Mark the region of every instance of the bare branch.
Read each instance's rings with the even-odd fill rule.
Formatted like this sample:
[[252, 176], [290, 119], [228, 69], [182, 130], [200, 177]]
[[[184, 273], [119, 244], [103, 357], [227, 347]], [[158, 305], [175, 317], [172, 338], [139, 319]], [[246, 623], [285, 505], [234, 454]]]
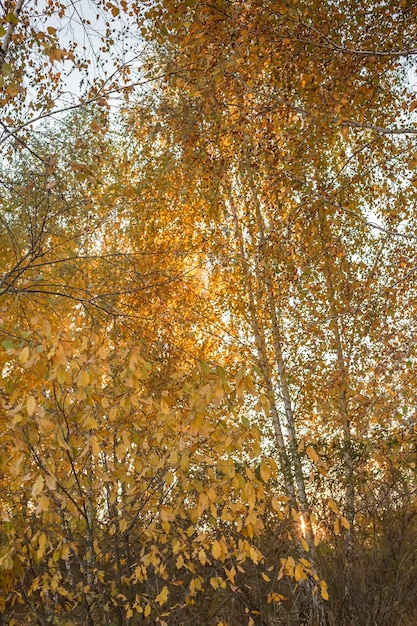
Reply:
[[413, 134], [417, 134], [417, 127], [408, 127], [386, 128], [376, 125], [368, 123], [363, 123], [357, 122], [353, 120], [338, 120], [337, 124], [344, 127], [356, 128], [366, 130], [371, 130], [378, 133], [382, 135], [398, 135]]
[[[333, 39], [316, 28], [310, 25], [301, 22], [299, 23], [311, 32], [319, 36], [322, 41], [326, 42], [326, 48], [334, 50], [344, 54], [366, 57], [383, 57], [387, 58], [394, 57], [396, 58], [401, 57], [405, 57], [417, 55], [417, 48], [415, 47], [409, 49], [395, 50], [385, 50], [381, 51], [375, 50], [362, 50], [354, 48], [348, 48], [336, 43]], [[309, 44], [313, 44], [316, 42], [308, 41]]]

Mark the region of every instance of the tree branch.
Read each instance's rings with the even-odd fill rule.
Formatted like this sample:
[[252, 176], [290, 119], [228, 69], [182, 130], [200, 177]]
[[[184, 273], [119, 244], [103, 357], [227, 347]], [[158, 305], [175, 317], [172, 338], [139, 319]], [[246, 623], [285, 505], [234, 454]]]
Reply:
[[15, 7], [11, 14], [12, 19], [10, 19], [8, 27], [2, 43], [0, 47], [0, 70], [2, 69], [4, 62], [6, 56], [10, 45], [13, 34], [16, 28], [18, 22], [18, 18], [21, 12], [25, 0], [17, 0]]

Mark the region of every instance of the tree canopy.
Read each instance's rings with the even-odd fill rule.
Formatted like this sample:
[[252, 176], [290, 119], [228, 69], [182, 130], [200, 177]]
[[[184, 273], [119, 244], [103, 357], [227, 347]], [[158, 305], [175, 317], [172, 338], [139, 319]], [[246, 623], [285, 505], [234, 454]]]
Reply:
[[412, 2], [320, 2], [253, 0], [45, 2], [5, 1], [0, 29], [1, 174], [0, 229], [0, 624], [133, 625], [139, 624], [229, 626], [373, 624], [415, 624], [417, 480], [416, 368], [417, 110], [416, 72], [417, 6]]

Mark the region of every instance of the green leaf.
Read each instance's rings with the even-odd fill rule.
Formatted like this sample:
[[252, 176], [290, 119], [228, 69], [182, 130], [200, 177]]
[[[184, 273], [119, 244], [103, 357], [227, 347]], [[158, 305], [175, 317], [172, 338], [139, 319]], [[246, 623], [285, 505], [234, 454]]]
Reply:
[[249, 419], [245, 416], [244, 416], [241, 418], [242, 424], [247, 431], [250, 427], [250, 423]]
[[5, 76], [10, 77], [12, 74], [12, 68], [10, 64], [6, 63], [4, 63], [2, 67], [2, 74]]
[[7, 521], [3, 523], [3, 529], [6, 534], [8, 534], [12, 531], [14, 526], [13, 527], [13, 522], [9, 521]]
[[8, 13], [5, 19], [5, 21], [9, 23], [10, 24], [14, 25], [14, 26], [18, 24], [18, 18], [16, 14], [12, 11], [13, 12]]

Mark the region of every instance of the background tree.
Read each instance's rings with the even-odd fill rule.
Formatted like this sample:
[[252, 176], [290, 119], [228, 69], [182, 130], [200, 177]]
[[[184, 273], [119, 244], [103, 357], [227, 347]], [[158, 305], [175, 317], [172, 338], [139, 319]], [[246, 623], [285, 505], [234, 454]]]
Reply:
[[[415, 152], [413, 115], [415, 93], [408, 88], [414, 28], [413, 7], [396, 8], [387, 3], [365, 13], [352, 6], [341, 14], [335, 6], [273, 6], [268, 3], [217, 3], [212, 5], [170, 3], [150, 9], [150, 31], [161, 70], [167, 77], [155, 105], [166, 126], [168, 136], [177, 142], [185, 171], [199, 172], [201, 189], [216, 189], [216, 198], [205, 216], [208, 229], [217, 221], [216, 240], [224, 281], [234, 284], [218, 307], [238, 316], [258, 361], [276, 432], [278, 448], [282, 448], [283, 431], [292, 468], [292, 478], [281, 463], [289, 498], [296, 489], [298, 504], [306, 519], [317, 494], [307, 485], [309, 458], [318, 470], [321, 492], [336, 517], [334, 531], [338, 535], [344, 525], [346, 570], [344, 589], [348, 619], [354, 619], [351, 592], [357, 583], [352, 580], [353, 538], [356, 511], [361, 509], [358, 483], [363, 480], [362, 441], [374, 403], [364, 390], [364, 372], [374, 371], [367, 358], [378, 360], [381, 350], [381, 335], [373, 334], [369, 319], [376, 304], [393, 295], [400, 283], [388, 275], [415, 236], [410, 213], [415, 192], [408, 166]], [[404, 333], [404, 318], [398, 325], [383, 316], [378, 320], [398, 337]], [[326, 456], [335, 470], [337, 456], [340, 472], [326, 484], [319, 475], [326, 472]], [[411, 310], [414, 289], [401, 283], [410, 297], [404, 310]], [[239, 281], [242, 288], [233, 309], [232, 290]], [[277, 386], [280, 390], [282, 413], [274, 409]], [[390, 31], [390, 43], [381, 45], [380, 34]], [[320, 447], [331, 439], [338, 449]], [[227, 233], [234, 233], [235, 244], [231, 245]]]

